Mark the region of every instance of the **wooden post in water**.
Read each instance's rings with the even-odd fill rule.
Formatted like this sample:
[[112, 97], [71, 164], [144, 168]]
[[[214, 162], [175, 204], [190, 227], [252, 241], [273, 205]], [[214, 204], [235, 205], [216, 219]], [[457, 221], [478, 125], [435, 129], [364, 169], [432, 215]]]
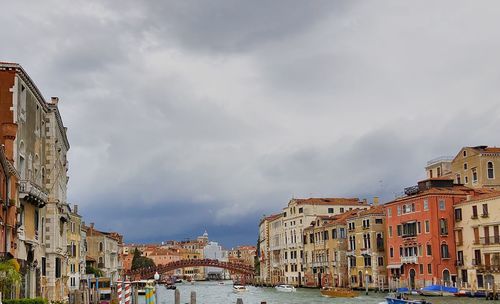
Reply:
[[190, 302], [190, 304], [196, 304], [196, 293], [195, 291], [191, 291]]
[[243, 302], [242, 298], [238, 298], [236, 302], [236, 304], [243, 304]]
[[138, 299], [138, 288], [136, 287], [134, 287], [133, 300], [133, 304], [138, 304], [139, 300]]
[[177, 289], [176, 288], [174, 295], [174, 303], [176, 304], [180, 304], [180, 291]]

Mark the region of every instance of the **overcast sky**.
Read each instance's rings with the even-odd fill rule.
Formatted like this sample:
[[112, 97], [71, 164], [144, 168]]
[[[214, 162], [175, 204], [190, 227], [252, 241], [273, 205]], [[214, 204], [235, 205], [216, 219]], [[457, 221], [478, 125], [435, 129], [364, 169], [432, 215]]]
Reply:
[[122, 232], [129, 243], [195, 237], [207, 229], [211, 239], [220, 241], [226, 246], [256, 242], [260, 216], [281, 210], [291, 197], [381, 197], [384, 202], [425, 176], [425, 162], [440, 155], [454, 155], [465, 145], [500, 145], [500, 2], [496, 1], [322, 1], [199, 0], [161, 1], [108, 0], [34, 1], [5, 1], [0, 10], [0, 61], [19, 62], [34, 80], [46, 98], [57, 96], [70, 141], [69, 202], [78, 203], [87, 223], [94, 222], [98, 228]]

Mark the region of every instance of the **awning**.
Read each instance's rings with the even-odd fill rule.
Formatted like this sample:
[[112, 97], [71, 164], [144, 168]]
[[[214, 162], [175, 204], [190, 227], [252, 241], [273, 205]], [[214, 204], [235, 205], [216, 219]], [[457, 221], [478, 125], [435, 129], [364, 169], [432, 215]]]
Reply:
[[388, 265], [387, 268], [390, 269], [399, 269], [401, 268], [401, 264], [391, 264], [393, 265]]

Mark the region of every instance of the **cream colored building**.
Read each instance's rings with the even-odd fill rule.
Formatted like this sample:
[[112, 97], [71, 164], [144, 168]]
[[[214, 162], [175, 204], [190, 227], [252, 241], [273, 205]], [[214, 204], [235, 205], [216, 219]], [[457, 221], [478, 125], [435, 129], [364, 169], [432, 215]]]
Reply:
[[452, 172], [455, 183], [464, 185], [473, 188], [492, 188], [500, 191], [500, 174], [498, 174], [498, 168], [500, 168], [500, 148], [484, 146], [477, 146], [475, 147], [466, 147], [462, 148], [452, 161]]
[[309, 198], [307, 199], [294, 199], [290, 200], [287, 207], [283, 209], [283, 226], [284, 234], [283, 238], [284, 244], [283, 253], [282, 257], [283, 261], [282, 267], [284, 275], [284, 283], [301, 286], [304, 274], [303, 255], [303, 229], [309, 226], [315, 220], [317, 216], [340, 214], [358, 208], [364, 209], [368, 208], [368, 204], [359, 200], [358, 198]]
[[67, 240], [68, 264], [67, 268], [68, 286], [68, 290], [78, 290], [80, 286], [80, 280], [86, 272], [85, 269], [85, 256], [84, 243], [82, 240], [82, 218], [78, 211], [78, 205], [74, 205], [69, 214], [69, 221], [67, 235]]
[[87, 265], [95, 264], [99, 270], [103, 272], [104, 276], [110, 278], [113, 285], [118, 280], [121, 274], [122, 266], [121, 262], [119, 258], [121, 253], [121, 247], [123, 242], [123, 238], [120, 234], [113, 232], [105, 232], [96, 230], [92, 222], [89, 227], [88, 226], [86, 232], [87, 254]]
[[281, 213], [265, 217], [260, 221], [259, 228], [259, 251], [258, 255], [259, 259], [259, 271], [260, 275], [259, 279], [261, 283], [271, 284], [271, 273], [272, 269], [271, 265], [270, 236], [270, 223], [277, 218], [281, 217]]
[[369, 289], [379, 289], [387, 287], [387, 266], [385, 246], [385, 213], [383, 207], [378, 205], [378, 199], [370, 209], [361, 211], [354, 215], [350, 216], [347, 220], [348, 232], [347, 230], [348, 250], [348, 270], [351, 287], [366, 288], [367, 283]]
[[269, 250], [268, 257], [269, 255], [270, 279], [270, 283], [274, 285], [278, 284], [284, 281], [283, 257], [284, 245], [283, 213], [279, 213], [276, 217], [269, 219]]
[[446, 177], [452, 176], [451, 175], [452, 171], [451, 170], [451, 164], [453, 160], [453, 156], [442, 156], [431, 160], [427, 162], [427, 164], [425, 168], [426, 170], [427, 178]]
[[491, 287], [494, 282], [500, 283], [500, 192], [496, 192], [489, 194], [485, 194], [474, 197], [468, 197], [467, 200], [455, 205], [455, 237], [457, 248], [457, 262], [459, 283], [472, 288], [487, 288], [489, 283]]

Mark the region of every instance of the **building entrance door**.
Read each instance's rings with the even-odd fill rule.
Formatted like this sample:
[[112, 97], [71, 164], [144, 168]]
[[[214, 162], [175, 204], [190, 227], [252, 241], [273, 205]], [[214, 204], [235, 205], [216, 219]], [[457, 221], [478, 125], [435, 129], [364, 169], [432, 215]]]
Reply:
[[410, 276], [410, 280], [409, 285], [411, 286], [409, 286], [411, 290], [414, 290], [415, 288], [415, 279], [416, 273], [414, 269], [410, 269], [409, 276]]

